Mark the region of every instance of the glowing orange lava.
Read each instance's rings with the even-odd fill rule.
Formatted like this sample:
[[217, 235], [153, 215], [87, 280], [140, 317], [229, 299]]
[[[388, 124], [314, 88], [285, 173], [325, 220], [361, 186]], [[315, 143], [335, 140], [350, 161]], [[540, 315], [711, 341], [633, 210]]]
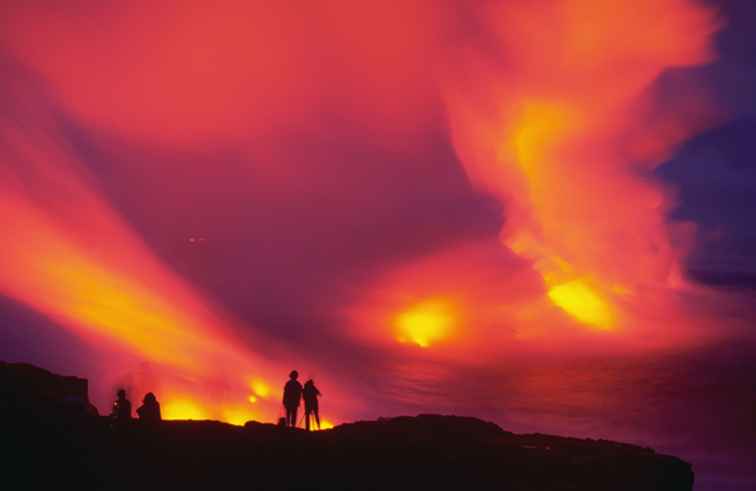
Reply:
[[328, 420], [322, 419], [321, 422], [320, 428], [316, 428], [316, 430], [326, 430], [331, 429], [335, 427], [335, 424]]
[[552, 287], [548, 291], [549, 298], [558, 306], [579, 321], [587, 325], [603, 329], [611, 329], [615, 324], [616, 316], [611, 306], [606, 303], [592, 288], [583, 281], [578, 279]]
[[179, 397], [181, 398], [170, 398], [168, 402], [162, 405], [161, 410], [163, 419], [170, 420], [204, 420], [209, 419], [209, 415], [200, 406], [189, 399]]
[[427, 348], [434, 342], [445, 339], [450, 336], [457, 320], [454, 312], [449, 303], [441, 300], [427, 300], [412, 307], [396, 316], [394, 323], [397, 333], [397, 340], [401, 342], [412, 342], [423, 348]]

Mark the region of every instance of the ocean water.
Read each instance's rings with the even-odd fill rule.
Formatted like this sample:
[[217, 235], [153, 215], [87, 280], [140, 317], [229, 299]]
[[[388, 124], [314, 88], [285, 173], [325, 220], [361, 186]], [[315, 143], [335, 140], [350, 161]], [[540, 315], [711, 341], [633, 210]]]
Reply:
[[403, 413], [424, 412], [473, 415], [495, 422], [507, 430], [519, 433], [534, 432], [588, 438], [602, 438], [650, 447], [661, 453], [674, 455], [692, 463], [696, 478], [695, 491], [756, 491], [756, 345], [749, 342], [732, 342], [690, 352], [621, 357], [563, 358], [510, 364], [503, 361], [500, 367], [473, 369], [460, 367], [406, 366], [397, 370], [390, 396], [405, 394], [400, 405], [389, 410]]

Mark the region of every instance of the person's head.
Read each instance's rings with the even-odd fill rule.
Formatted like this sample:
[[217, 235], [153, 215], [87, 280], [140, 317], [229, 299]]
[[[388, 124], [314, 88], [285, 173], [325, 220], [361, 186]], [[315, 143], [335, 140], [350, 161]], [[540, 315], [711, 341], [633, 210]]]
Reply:
[[305, 385], [312, 386], [314, 385], [314, 381], [311, 379], [309, 379], [305, 384]]
[[297, 370], [292, 370], [289, 375], [290, 379], [295, 380], [297, 379], [299, 375]]
[[154, 394], [151, 392], [149, 392], [144, 396], [143, 403], [147, 404], [156, 402], [156, 398]]
[[126, 393], [124, 389], [120, 389], [117, 391], [117, 395], [118, 399], [125, 399], [126, 397]]

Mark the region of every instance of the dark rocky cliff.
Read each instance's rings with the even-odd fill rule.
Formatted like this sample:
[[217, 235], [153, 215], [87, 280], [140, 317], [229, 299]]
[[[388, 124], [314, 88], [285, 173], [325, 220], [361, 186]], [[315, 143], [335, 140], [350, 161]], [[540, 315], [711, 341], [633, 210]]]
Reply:
[[57, 485], [79, 489], [360, 489], [427, 489], [582, 490], [638, 490], [691, 491], [694, 477], [689, 464], [674, 457], [656, 454], [653, 450], [620, 443], [540, 435], [516, 435], [479, 419], [454, 416], [426, 415], [390, 418], [342, 425], [327, 431], [309, 433], [252, 422], [242, 428], [217, 422], [168, 421], [152, 429], [135, 424], [114, 429], [107, 419], [93, 414], [88, 404], [75, 403], [81, 395], [82, 379], [60, 377], [28, 365], [0, 364], [0, 408], [5, 482], [16, 482], [24, 488], [35, 489], [52, 478]]

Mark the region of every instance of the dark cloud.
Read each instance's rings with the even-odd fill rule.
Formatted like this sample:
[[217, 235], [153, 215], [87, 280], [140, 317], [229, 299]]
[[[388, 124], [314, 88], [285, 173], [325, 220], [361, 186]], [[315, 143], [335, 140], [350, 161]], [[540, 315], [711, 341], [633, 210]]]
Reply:
[[658, 174], [677, 189], [678, 203], [672, 214], [671, 219], [694, 221], [698, 226], [696, 246], [688, 262], [688, 267], [702, 279], [709, 278], [717, 284], [727, 283], [726, 276], [731, 276], [733, 284], [742, 282], [748, 276], [756, 276], [756, 231], [753, 227], [753, 221], [756, 216], [756, 149], [753, 137], [756, 133], [756, 119], [738, 119], [697, 137], [685, 145], [674, 158], [659, 169]]

